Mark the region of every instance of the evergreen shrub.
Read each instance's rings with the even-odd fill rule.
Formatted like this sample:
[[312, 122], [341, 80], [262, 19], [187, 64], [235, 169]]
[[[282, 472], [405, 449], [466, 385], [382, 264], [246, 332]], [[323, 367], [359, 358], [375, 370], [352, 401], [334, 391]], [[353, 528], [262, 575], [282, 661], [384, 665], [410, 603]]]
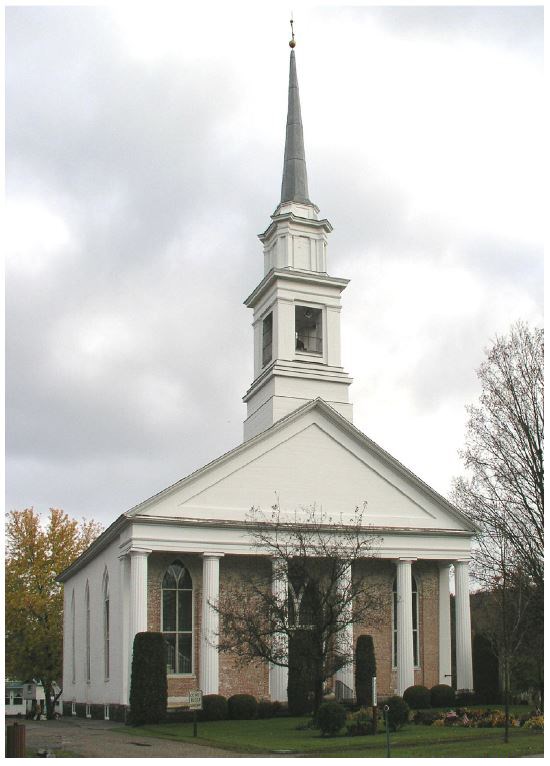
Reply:
[[401, 696], [395, 695], [388, 699], [386, 703], [389, 708], [388, 714], [387, 712], [389, 726], [391, 731], [397, 731], [402, 725], [408, 721], [409, 713], [410, 709], [408, 704], [403, 699]]
[[418, 725], [419, 724], [427, 725], [428, 726], [432, 725], [435, 721], [440, 719], [443, 714], [435, 711], [425, 710], [418, 710], [413, 717], [413, 722]]
[[258, 711], [258, 704], [256, 699], [254, 696], [247, 694], [236, 694], [228, 698], [228, 706], [229, 718], [235, 720], [247, 720], [256, 718]]
[[403, 698], [410, 708], [414, 710], [429, 708], [430, 706], [431, 695], [429, 690], [423, 685], [414, 685], [409, 687], [404, 691]]
[[374, 730], [373, 721], [373, 708], [362, 708], [348, 715], [346, 721], [346, 729], [348, 736], [360, 736], [373, 734]]
[[297, 630], [289, 639], [289, 658], [287, 694], [288, 700], [288, 711], [291, 716], [300, 716], [310, 713], [313, 707], [313, 672], [311, 660], [311, 631], [305, 630]]
[[316, 716], [316, 722], [323, 736], [334, 736], [339, 733], [346, 721], [346, 711], [343, 705], [334, 701], [330, 701], [321, 704]]
[[493, 650], [491, 643], [484, 635], [475, 633], [472, 644], [473, 676], [474, 687], [478, 696], [479, 701], [484, 704], [498, 704], [500, 701], [499, 686], [499, 671], [498, 660]]
[[209, 721], [224, 720], [228, 718], [228, 700], [222, 695], [214, 694], [203, 695], [203, 709], [201, 718], [205, 721]]
[[271, 701], [264, 699], [258, 701], [257, 716], [260, 719], [265, 719], [270, 718], [274, 715], [273, 704]]
[[455, 703], [455, 693], [451, 686], [444, 684], [439, 684], [432, 687], [430, 691], [430, 698], [431, 706], [435, 708], [444, 707], [452, 707]]
[[130, 721], [133, 725], [152, 724], [162, 722], [166, 716], [167, 704], [166, 647], [163, 634], [155, 632], [142, 632], [136, 634], [134, 639], [131, 676], [130, 699]]
[[357, 638], [355, 657], [355, 679], [357, 704], [361, 706], [372, 706], [373, 702], [372, 697], [372, 677], [376, 675], [376, 663], [373, 639], [371, 635], [362, 635]]
[[288, 714], [288, 709], [287, 704], [283, 704], [282, 702], [278, 701], [272, 701], [271, 704], [271, 715], [274, 716], [284, 715]]
[[455, 700], [455, 704], [461, 706], [467, 706], [474, 705], [478, 703], [478, 698], [475, 692], [468, 690], [457, 690]]

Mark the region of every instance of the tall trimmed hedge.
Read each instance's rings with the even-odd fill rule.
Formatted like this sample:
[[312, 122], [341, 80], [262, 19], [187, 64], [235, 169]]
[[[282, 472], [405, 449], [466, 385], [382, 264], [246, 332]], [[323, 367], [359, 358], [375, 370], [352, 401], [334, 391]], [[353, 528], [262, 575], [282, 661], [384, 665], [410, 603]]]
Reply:
[[372, 694], [372, 677], [376, 675], [376, 663], [373, 639], [371, 635], [362, 635], [357, 638], [355, 657], [355, 680], [357, 703], [361, 706], [369, 707], [373, 705]]
[[137, 725], [159, 723], [165, 719], [167, 707], [166, 645], [162, 633], [142, 632], [136, 634], [134, 639], [131, 676], [130, 699], [130, 723]]
[[480, 702], [487, 704], [494, 704], [498, 702], [500, 698], [499, 691], [499, 666], [497, 658], [490, 642], [484, 635], [475, 633], [472, 644], [473, 675], [474, 689], [479, 696]]
[[297, 630], [289, 639], [289, 658], [287, 694], [288, 698], [288, 709], [290, 714], [296, 716], [303, 715], [311, 712], [313, 705], [312, 699], [314, 687], [314, 670], [312, 662], [312, 640], [311, 631], [305, 630]]

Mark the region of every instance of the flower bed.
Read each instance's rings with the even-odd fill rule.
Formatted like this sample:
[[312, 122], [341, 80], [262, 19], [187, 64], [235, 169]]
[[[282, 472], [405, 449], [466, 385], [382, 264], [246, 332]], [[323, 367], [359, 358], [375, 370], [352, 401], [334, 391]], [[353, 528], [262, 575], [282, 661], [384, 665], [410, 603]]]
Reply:
[[[447, 712], [425, 711], [416, 712], [412, 719], [415, 724], [420, 724], [439, 727], [446, 726], [453, 726], [475, 728], [504, 728], [506, 723], [506, 717], [503, 710], [458, 708]], [[536, 730], [543, 730], [544, 726], [543, 716], [538, 709], [530, 713], [519, 716], [509, 715], [508, 722], [510, 726]]]

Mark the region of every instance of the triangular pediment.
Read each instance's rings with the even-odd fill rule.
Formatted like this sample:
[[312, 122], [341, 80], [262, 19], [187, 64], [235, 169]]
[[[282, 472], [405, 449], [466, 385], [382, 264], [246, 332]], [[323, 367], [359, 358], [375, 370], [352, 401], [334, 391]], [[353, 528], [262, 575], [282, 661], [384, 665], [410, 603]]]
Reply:
[[315, 504], [334, 517], [350, 515], [356, 507], [366, 503], [366, 521], [375, 527], [417, 530], [460, 530], [471, 533], [476, 528], [464, 516], [321, 400], [314, 400], [258, 436], [129, 512], [129, 516], [195, 518], [203, 520], [238, 521], [245, 519], [253, 506], [266, 510], [278, 502], [282, 511], [290, 517], [302, 508]]

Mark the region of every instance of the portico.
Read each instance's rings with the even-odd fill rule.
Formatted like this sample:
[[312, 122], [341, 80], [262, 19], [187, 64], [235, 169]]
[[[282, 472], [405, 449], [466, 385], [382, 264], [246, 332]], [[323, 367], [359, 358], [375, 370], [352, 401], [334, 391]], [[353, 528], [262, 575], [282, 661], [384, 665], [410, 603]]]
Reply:
[[[217, 649], [218, 615], [213, 605], [217, 603], [220, 595], [220, 563], [227, 556], [234, 564], [258, 558], [258, 553], [243, 533], [247, 524], [233, 524], [231, 528], [208, 525], [208, 532], [213, 538], [209, 546], [204, 546], [205, 526], [195, 519], [192, 533], [187, 525], [178, 525], [179, 534], [187, 541], [179, 546], [174, 545], [174, 531], [166, 519], [162, 525], [156, 519], [156, 542], [149, 548], [143, 547], [143, 539], [153, 519], [135, 515], [132, 528], [137, 540], [126, 544], [127, 552], [120, 555], [122, 578], [127, 567], [129, 571], [129, 608], [126, 616], [129, 629], [125, 643], [128, 671], [131, 665], [131, 649], [134, 635], [141, 630], [163, 628], [148, 619], [148, 604], [151, 600], [148, 590], [148, 560], [151, 555], [162, 554], [164, 562], [179, 561], [193, 573], [193, 585], [200, 593], [200, 602], [195, 602], [195, 619], [200, 635], [194, 644], [193, 673], [174, 676], [180, 685], [187, 676], [193, 687], [198, 686], [206, 693], [220, 693], [220, 656]], [[379, 687], [380, 694], [403, 693], [425, 669], [423, 663], [415, 662], [413, 648], [413, 571], [421, 584], [423, 579], [415, 570], [421, 564], [432, 566], [437, 584], [437, 612], [436, 637], [430, 650], [437, 658], [437, 677], [434, 682], [451, 684], [451, 632], [449, 580], [452, 566], [455, 572], [456, 602], [457, 689], [472, 689], [472, 665], [469, 604], [468, 560], [463, 553], [457, 556], [455, 539], [455, 559], [435, 547], [442, 542], [435, 537], [405, 535], [394, 529], [380, 529], [376, 532], [385, 537], [377, 558], [386, 566], [388, 585], [395, 579], [397, 590], [396, 626], [392, 628], [389, 603], [385, 630], [387, 639], [391, 642], [392, 631], [396, 628], [396, 661], [386, 675], [392, 679], [387, 688]], [[342, 631], [341, 644], [350, 655], [350, 663], [337, 673], [334, 680], [343, 684], [347, 694], [354, 693], [353, 649], [358, 635], [366, 630], [351, 623]], [[271, 700], [286, 701], [288, 668], [272, 664], [268, 670], [268, 687]], [[273, 592], [283, 601], [287, 598], [288, 585], [275, 561], [265, 559], [265, 565], [271, 567]], [[424, 549], [424, 557], [395, 556], [396, 547], [402, 549], [405, 538], [409, 548]], [[422, 620], [424, 593], [421, 593], [420, 608], [415, 618], [419, 623], [420, 640], [424, 643], [427, 627]], [[219, 544], [219, 534], [225, 535], [224, 551]], [[171, 536], [173, 540], [163, 540], [163, 530]], [[426, 555], [430, 538], [434, 549]], [[284, 647], [285, 635], [277, 637]], [[353, 576], [347, 569], [342, 578]]]

